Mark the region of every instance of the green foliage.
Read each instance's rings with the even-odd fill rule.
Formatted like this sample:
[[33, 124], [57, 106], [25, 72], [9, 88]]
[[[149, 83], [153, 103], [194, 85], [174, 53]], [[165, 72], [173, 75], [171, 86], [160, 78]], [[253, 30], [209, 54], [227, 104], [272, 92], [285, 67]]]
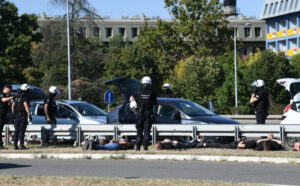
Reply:
[[5, 0], [0, 0], [0, 59], [0, 71], [1, 77], [6, 77], [0, 79], [0, 85], [7, 83], [21, 83], [26, 82], [26, 78], [22, 72], [26, 68], [30, 67], [32, 64], [31, 55], [31, 46], [32, 42], [39, 42], [41, 38], [41, 35], [33, 32], [38, 28], [37, 21], [37, 17], [34, 15], [25, 14], [18, 16], [18, 10], [15, 5]]
[[291, 60], [291, 63], [295, 72], [296, 73], [298, 78], [300, 77], [300, 55], [298, 54], [294, 56], [293, 56]]
[[[218, 65], [216, 59], [213, 57], [206, 57], [200, 58], [193, 56], [182, 62], [185, 64], [183, 68], [183, 73], [180, 73], [179, 67], [177, 69], [177, 73], [174, 80], [173, 80], [175, 85], [174, 88], [177, 94], [185, 98], [196, 102], [202, 104], [208, 103], [208, 101], [213, 99], [215, 87], [220, 86], [221, 79], [222, 77], [220, 76], [221, 70]], [[181, 66], [181, 62], [177, 65]]]

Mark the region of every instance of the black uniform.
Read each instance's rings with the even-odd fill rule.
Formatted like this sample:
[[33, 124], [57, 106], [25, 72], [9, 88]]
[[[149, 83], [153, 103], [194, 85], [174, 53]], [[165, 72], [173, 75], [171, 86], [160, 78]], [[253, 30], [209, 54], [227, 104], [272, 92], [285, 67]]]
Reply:
[[164, 89], [162, 96], [162, 97], [171, 98], [176, 98], [176, 96], [171, 89], [167, 88], [168, 89]]
[[55, 124], [57, 123], [56, 118], [57, 107], [55, 97], [53, 94], [49, 94], [49, 95], [44, 101], [44, 105], [47, 104], [48, 106], [48, 113], [50, 118], [50, 122], [46, 122], [49, 124]]
[[4, 126], [4, 125], [7, 121], [7, 113], [9, 109], [8, 102], [2, 102], [2, 98], [7, 98], [8, 96], [2, 92], [0, 92], [0, 146], [4, 145], [3, 144], [2, 137], [2, 133]]
[[137, 149], [139, 150], [143, 140], [144, 149], [147, 150], [149, 144], [151, 127], [154, 119], [153, 108], [156, 104], [157, 100], [157, 98], [150, 85], [145, 84], [141, 89], [137, 90], [137, 91], [133, 96], [135, 99], [137, 103], [137, 110], [138, 110], [136, 123], [137, 135], [136, 139]]
[[24, 139], [26, 128], [28, 124], [28, 115], [25, 109], [24, 102], [27, 102], [29, 106], [30, 105], [30, 101], [27, 95], [23, 92], [21, 92], [15, 99], [14, 104], [15, 102], [14, 109], [15, 120], [14, 125], [15, 129], [14, 138], [14, 143], [15, 147], [17, 146], [19, 139], [20, 141], [20, 146], [23, 147], [24, 145]]
[[270, 104], [269, 99], [269, 95], [266, 88], [262, 87], [260, 88], [258, 88], [254, 94], [255, 94], [255, 98], [259, 100], [254, 103], [254, 104], [256, 115], [257, 124], [265, 124], [265, 121], [268, 115], [268, 111]]

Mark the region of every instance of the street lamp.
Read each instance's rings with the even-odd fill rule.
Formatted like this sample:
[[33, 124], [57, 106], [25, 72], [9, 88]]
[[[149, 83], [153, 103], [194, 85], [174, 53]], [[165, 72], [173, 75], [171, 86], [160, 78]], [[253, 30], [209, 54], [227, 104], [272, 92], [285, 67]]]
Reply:
[[70, 47], [70, 36], [69, 19], [69, 4], [68, 0], [66, 0], [67, 5], [66, 10], [67, 8], [67, 39], [68, 61], [68, 99], [71, 100], [72, 98], [71, 81], [71, 64]]
[[[236, 111], [236, 115], [238, 115], [238, 93], [237, 76], [237, 25], [235, 25], [234, 28], [234, 62], [235, 70], [234, 68], [235, 80], [235, 103]], [[253, 25], [251, 23], [247, 23], [243, 26], [250, 27]]]

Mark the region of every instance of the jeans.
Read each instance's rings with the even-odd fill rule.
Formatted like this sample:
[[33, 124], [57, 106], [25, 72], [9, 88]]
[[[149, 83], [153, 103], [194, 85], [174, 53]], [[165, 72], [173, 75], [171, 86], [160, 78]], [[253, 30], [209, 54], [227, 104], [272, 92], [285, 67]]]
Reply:
[[136, 124], [137, 134], [136, 141], [137, 147], [140, 147], [143, 141], [144, 148], [147, 148], [149, 144], [150, 138], [150, 133], [152, 125], [152, 117], [151, 117], [153, 113], [152, 110], [144, 110], [146, 111], [138, 112], [137, 115], [137, 119]]
[[120, 149], [120, 145], [117, 143], [109, 143], [104, 145], [96, 144], [94, 145], [93, 149], [96, 150], [118, 150]]
[[24, 146], [24, 141], [25, 133], [28, 123], [27, 118], [27, 114], [25, 113], [17, 113], [16, 116], [14, 124], [15, 131], [14, 136], [14, 145], [17, 146], [18, 144], [19, 139], [20, 141], [20, 145], [23, 146]]

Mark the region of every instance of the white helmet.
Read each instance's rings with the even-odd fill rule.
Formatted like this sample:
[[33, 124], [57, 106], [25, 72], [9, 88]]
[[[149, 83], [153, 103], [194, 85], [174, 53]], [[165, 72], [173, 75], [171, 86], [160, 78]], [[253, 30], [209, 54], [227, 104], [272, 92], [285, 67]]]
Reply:
[[293, 97], [293, 101], [296, 102], [300, 102], [300, 93], [298, 93]]
[[172, 89], [172, 85], [169, 83], [165, 83], [163, 86], [163, 88], [167, 88]]
[[20, 88], [22, 91], [28, 91], [26, 90], [30, 89], [30, 85], [26, 84], [22, 84]]
[[52, 86], [49, 88], [49, 92], [53, 94], [61, 94], [61, 92], [59, 88], [55, 86]]
[[255, 86], [259, 88], [260, 87], [261, 87], [265, 86], [265, 82], [263, 80], [259, 79], [260, 80], [256, 80], [251, 83], [251, 86]]
[[152, 81], [150, 77], [148, 76], [146, 76], [142, 78], [141, 83], [142, 84], [147, 84], [151, 85]]

